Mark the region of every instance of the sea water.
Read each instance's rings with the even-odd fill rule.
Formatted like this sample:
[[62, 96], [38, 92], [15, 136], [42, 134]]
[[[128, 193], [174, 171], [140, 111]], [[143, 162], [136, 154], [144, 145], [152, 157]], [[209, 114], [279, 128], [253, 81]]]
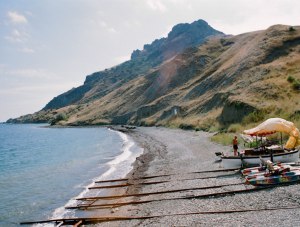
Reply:
[[75, 203], [74, 198], [91, 194], [87, 187], [92, 185], [95, 180], [107, 179], [123, 177], [132, 169], [131, 165], [138, 155], [142, 154], [142, 149], [136, 146], [132, 140], [122, 133], [99, 127], [95, 128], [49, 128], [44, 125], [34, 124], [0, 124], [0, 226], [18, 226], [21, 221], [44, 220], [50, 218], [57, 218], [74, 215], [63, 208]]

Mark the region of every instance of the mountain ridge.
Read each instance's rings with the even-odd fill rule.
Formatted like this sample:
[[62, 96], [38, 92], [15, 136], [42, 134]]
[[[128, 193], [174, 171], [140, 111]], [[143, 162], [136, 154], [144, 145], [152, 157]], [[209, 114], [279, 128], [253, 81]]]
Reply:
[[223, 128], [238, 123], [250, 123], [259, 121], [267, 117], [279, 116], [296, 121], [300, 119], [299, 93], [300, 85], [300, 31], [299, 26], [276, 25], [264, 30], [246, 33], [235, 36], [227, 36], [223, 35], [211, 37], [198, 45], [192, 46], [166, 60], [137, 77], [132, 78], [110, 92], [102, 96], [84, 103], [79, 103], [54, 110], [43, 110], [32, 115], [28, 115], [17, 120], [23, 121], [52, 120], [59, 114], [64, 113], [66, 117], [54, 123], [65, 125], [131, 124], [140, 125], [160, 125], [187, 128], [195, 128], [209, 130], [215, 128]]
[[[203, 20], [199, 20], [189, 24], [178, 24], [173, 27], [167, 38], [158, 39], [149, 44], [145, 44], [143, 50], [134, 50], [131, 56], [131, 60], [125, 62], [112, 68], [97, 72], [87, 76], [83, 85], [79, 86], [78, 88], [72, 89], [52, 99], [43, 109], [44, 110], [60, 108], [69, 105], [78, 103], [85, 103], [91, 100], [91, 99], [100, 97], [119, 87], [128, 81], [140, 75], [145, 73], [150, 69], [157, 66], [166, 60], [171, 58], [177, 54], [182, 52], [186, 48], [201, 44], [208, 37], [214, 35], [222, 35], [224, 34], [214, 29]], [[93, 93], [97, 93], [95, 97], [93, 95]]]

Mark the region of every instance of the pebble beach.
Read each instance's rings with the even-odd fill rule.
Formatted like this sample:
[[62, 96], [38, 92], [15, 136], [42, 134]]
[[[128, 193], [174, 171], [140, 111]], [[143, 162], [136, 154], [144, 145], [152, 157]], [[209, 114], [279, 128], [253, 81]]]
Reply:
[[[215, 153], [231, 149], [209, 141], [212, 134], [204, 132], [189, 131], [177, 129], [171, 129], [156, 127], [146, 128], [142, 127], [134, 129], [123, 131], [131, 137], [144, 151], [142, 155], [135, 160], [133, 169], [128, 175], [128, 183], [132, 184], [124, 189], [114, 190], [113, 193], [123, 195], [150, 193], [151, 195], [126, 197], [118, 199], [110, 200], [110, 203], [121, 203], [135, 201], [152, 201], [143, 203], [124, 205], [103, 213], [102, 215], [134, 217], [157, 216], [153, 218], [106, 222], [96, 226], [271, 226], [300, 226], [300, 199], [299, 184], [278, 187], [249, 192], [199, 198], [192, 198], [202, 195], [227, 192], [254, 188], [254, 186], [244, 184], [244, 179], [238, 171], [223, 171], [221, 164], [215, 160]], [[170, 191], [179, 190], [175, 192], [158, 194], [151, 194], [153, 192]], [[141, 182], [159, 182], [163, 183], [142, 185]], [[140, 179], [148, 176], [158, 176], [151, 179]], [[207, 188], [203, 189], [187, 190], [193, 188]], [[211, 170], [220, 170], [216, 172], [207, 172]], [[187, 189], [182, 191], [179, 189]]]

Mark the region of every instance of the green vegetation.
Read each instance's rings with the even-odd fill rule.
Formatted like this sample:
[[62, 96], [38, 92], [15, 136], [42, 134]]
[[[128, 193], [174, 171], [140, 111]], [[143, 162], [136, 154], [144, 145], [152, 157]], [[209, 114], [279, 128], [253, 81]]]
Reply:
[[266, 119], [267, 112], [264, 110], [259, 110], [255, 111], [244, 117], [242, 121], [242, 124], [245, 125], [252, 123], [259, 122], [265, 119]]
[[294, 90], [300, 90], [300, 82], [297, 80], [295, 80], [292, 85]]
[[291, 83], [294, 82], [295, 79], [293, 78], [295, 77], [289, 76], [288, 75], [287, 81]]
[[290, 32], [296, 31], [296, 29], [292, 26], [290, 26], [289, 29]]
[[231, 124], [228, 128], [227, 132], [228, 131], [230, 133], [235, 133], [240, 132], [242, 127], [241, 124]]
[[[219, 133], [215, 134], [215, 135], [211, 137], [211, 141], [221, 144], [225, 146], [230, 145], [232, 145], [232, 141], [235, 135], [234, 133]], [[240, 144], [240, 141], [239, 142]]]
[[50, 121], [50, 125], [54, 125], [61, 121], [66, 121], [68, 118], [66, 114], [64, 113], [58, 113], [53, 120]]
[[291, 83], [292, 84], [292, 88], [295, 90], [300, 90], [300, 81], [297, 79], [291, 76], [288, 76], [287, 81]]

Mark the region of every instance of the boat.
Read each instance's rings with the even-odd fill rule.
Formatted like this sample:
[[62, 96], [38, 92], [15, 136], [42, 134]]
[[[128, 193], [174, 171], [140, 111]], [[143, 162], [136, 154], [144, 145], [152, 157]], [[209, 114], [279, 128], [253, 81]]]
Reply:
[[237, 168], [253, 166], [259, 166], [261, 162], [260, 158], [261, 158], [265, 161], [269, 160], [273, 162], [289, 163], [290, 162], [298, 162], [299, 158], [299, 151], [298, 149], [288, 150], [283, 149], [277, 150], [267, 150], [257, 151], [254, 149], [252, 150], [247, 150], [243, 153], [242, 153], [238, 156], [229, 156], [223, 155], [221, 156], [222, 162], [222, 166], [225, 168]]
[[[253, 176], [261, 174], [265, 174], [268, 170], [268, 167], [266, 166], [260, 166], [258, 167], [248, 168], [244, 169], [241, 171], [242, 175], [246, 177], [249, 176]], [[293, 170], [295, 169], [299, 169], [299, 167], [294, 167], [288, 164], [276, 163], [277, 164], [273, 164], [273, 167], [272, 165], [274, 171], [281, 171], [285, 169]]]
[[300, 145], [299, 130], [295, 127], [294, 123], [285, 120], [281, 118], [270, 118], [256, 127], [248, 130], [244, 130], [244, 134], [251, 136], [261, 137], [265, 137], [274, 133], [278, 132], [282, 133], [283, 132], [289, 134], [289, 139], [284, 147], [276, 145], [267, 146], [263, 146], [251, 149], [247, 149], [242, 152], [237, 156], [221, 154], [222, 163], [223, 168], [237, 168], [253, 166], [258, 166], [261, 162], [260, 157], [265, 161], [269, 160], [273, 162], [279, 162], [283, 163], [294, 162], [298, 162], [299, 158], [299, 151], [296, 147]]
[[295, 170], [284, 172], [280, 174], [269, 174], [259, 175], [248, 177], [246, 177], [246, 183], [249, 184], [256, 186], [272, 185], [276, 184], [289, 183], [300, 181], [300, 170], [298, 169], [296, 170]]

